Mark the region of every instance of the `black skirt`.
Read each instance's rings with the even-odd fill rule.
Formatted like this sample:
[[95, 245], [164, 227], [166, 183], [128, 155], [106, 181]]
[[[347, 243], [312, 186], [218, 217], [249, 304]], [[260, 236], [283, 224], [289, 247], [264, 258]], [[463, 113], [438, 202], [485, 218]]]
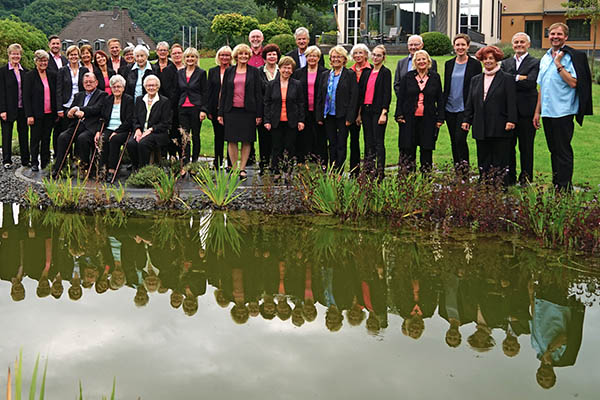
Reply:
[[224, 114], [224, 139], [228, 142], [243, 142], [250, 143], [256, 141], [256, 116], [254, 112], [249, 112], [242, 108], [233, 108], [230, 112]]

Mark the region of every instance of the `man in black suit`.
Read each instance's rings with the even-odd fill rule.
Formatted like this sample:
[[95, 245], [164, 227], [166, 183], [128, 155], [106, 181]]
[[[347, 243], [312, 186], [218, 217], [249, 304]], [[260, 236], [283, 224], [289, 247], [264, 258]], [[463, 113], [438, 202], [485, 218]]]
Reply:
[[[58, 174], [58, 169], [66, 153], [73, 134], [75, 134], [76, 152], [77, 157], [82, 161], [84, 167], [88, 165], [90, 161], [90, 149], [93, 144], [95, 135], [100, 129], [100, 120], [102, 108], [107, 94], [97, 88], [98, 82], [94, 73], [88, 71], [83, 78], [83, 84], [85, 91], [77, 93], [67, 114], [68, 118], [72, 119], [69, 128], [61, 133], [58, 137], [58, 148], [56, 162], [54, 166], [53, 175]], [[74, 132], [78, 119], [81, 120], [78, 130]]]
[[516, 84], [518, 119], [511, 144], [510, 162], [508, 176], [509, 184], [516, 184], [516, 153], [515, 148], [518, 140], [519, 146], [521, 170], [518, 180], [522, 185], [533, 180], [533, 165], [535, 130], [532, 121], [536, 106], [538, 93], [536, 83], [539, 71], [539, 60], [529, 55], [527, 51], [530, 46], [530, 38], [526, 33], [520, 32], [513, 35], [512, 44], [515, 53], [514, 57], [504, 60], [501, 66], [502, 70], [514, 77]]
[[[416, 51], [423, 49], [424, 45], [423, 38], [419, 35], [413, 35], [408, 38], [407, 44], [409, 53], [409, 56], [399, 60], [397, 64], [394, 81], [394, 91], [398, 94], [400, 83], [405, 74], [409, 71], [413, 69], [412, 62], [412, 58]], [[432, 59], [432, 65], [430, 71], [437, 72], [437, 62]]]
[[61, 46], [62, 46], [60, 38], [56, 35], [51, 35], [48, 40], [49, 53], [48, 70], [57, 73], [58, 69], [68, 64], [68, 60], [65, 56], [61, 54]]
[[[296, 69], [302, 68], [307, 65], [306, 58], [304, 53], [308, 46], [309, 45], [310, 37], [308, 29], [304, 27], [298, 27], [295, 32], [294, 35], [297, 46], [297, 48], [290, 51], [285, 55], [292, 57], [296, 64]], [[319, 60], [319, 65], [324, 67], [324, 59], [322, 56]]]
[[120, 39], [112, 38], [107, 41], [107, 45], [110, 55], [110, 61], [109, 65], [116, 73], [123, 66], [127, 66], [127, 63], [121, 55], [121, 44], [119, 40]]

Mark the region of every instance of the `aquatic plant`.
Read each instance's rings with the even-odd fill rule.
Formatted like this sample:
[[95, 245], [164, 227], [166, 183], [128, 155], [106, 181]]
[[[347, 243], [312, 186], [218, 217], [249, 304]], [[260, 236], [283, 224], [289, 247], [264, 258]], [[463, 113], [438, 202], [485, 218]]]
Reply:
[[26, 191], [23, 197], [27, 204], [31, 207], [38, 207], [41, 199], [40, 196], [33, 187], [34, 186], [29, 186]]
[[153, 183], [155, 194], [157, 198], [157, 202], [164, 205], [172, 204], [177, 200], [178, 196], [176, 185], [177, 181], [176, 175], [166, 173], [161, 169], [157, 176], [157, 181]]
[[[21, 400], [23, 396], [22, 389], [22, 349], [20, 349], [18, 358], [15, 361], [15, 400]], [[29, 400], [34, 400], [37, 392], [37, 380], [39, 361], [40, 357], [38, 353], [30, 381]], [[45, 385], [47, 373], [47, 367], [48, 359], [46, 359], [40, 389], [39, 400], [43, 400], [45, 396]], [[10, 367], [8, 368], [7, 383], [7, 399], [11, 400], [12, 396], [12, 379]]]
[[115, 185], [114, 187], [107, 184], [103, 184], [103, 188], [108, 202], [113, 198], [119, 204], [125, 199], [126, 193], [125, 187], [120, 181], [117, 186]]
[[241, 183], [239, 177], [239, 170], [233, 169], [229, 172], [221, 168], [214, 171], [206, 167], [200, 166], [197, 174], [194, 178], [201, 190], [217, 208], [222, 208], [228, 205], [242, 194], [242, 192], [235, 194]]
[[49, 178], [44, 178], [42, 182], [48, 196], [54, 206], [60, 208], [67, 208], [72, 207], [80, 202], [85, 189], [85, 183], [81, 181], [79, 177], [77, 177], [74, 184], [72, 177], [62, 180], [57, 180], [51, 177]]

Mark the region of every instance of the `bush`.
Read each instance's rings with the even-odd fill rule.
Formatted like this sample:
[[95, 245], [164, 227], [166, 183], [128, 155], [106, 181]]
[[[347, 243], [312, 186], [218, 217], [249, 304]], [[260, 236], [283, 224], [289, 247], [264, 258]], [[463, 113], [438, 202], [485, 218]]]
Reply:
[[514, 51], [511, 43], [501, 43], [497, 45], [504, 54], [504, 59], [506, 59], [514, 56]]
[[212, 49], [204, 48], [202, 48], [198, 50], [200, 59], [201, 58], [214, 58], [216, 54], [216, 50]]
[[424, 49], [432, 56], [439, 56], [448, 54], [452, 52], [453, 48], [452, 43], [449, 37], [442, 33], [438, 32], [426, 32], [421, 35], [423, 39], [424, 45]]
[[319, 40], [319, 44], [336, 45], [337, 45], [337, 31], [334, 30], [326, 32], [323, 32]]
[[30, 24], [22, 22], [14, 16], [10, 18], [0, 20], [0, 65], [7, 64], [7, 47], [13, 43], [20, 43], [23, 48], [23, 56], [20, 64], [27, 68], [34, 68], [35, 66], [33, 59], [35, 50], [46, 48], [47, 44], [47, 40], [45, 34]]
[[289, 24], [288, 25], [288, 21], [282, 18], [278, 18], [271, 21], [266, 24], [259, 25], [259, 29], [263, 32], [265, 43], [270, 42], [272, 38], [278, 35], [285, 34], [291, 34], [293, 33]]
[[293, 35], [289, 34], [279, 34], [271, 38], [270, 42], [278, 45], [283, 55], [296, 47], [295, 39], [294, 39]]
[[162, 169], [155, 165], [147, 165], [136, 172], [129, 176], [126, 182], [127, 187], [128, 186], [146, 188], [153, 188], [155, 183], [158, 183], [158, 179], [159, 175], [163, 173]]

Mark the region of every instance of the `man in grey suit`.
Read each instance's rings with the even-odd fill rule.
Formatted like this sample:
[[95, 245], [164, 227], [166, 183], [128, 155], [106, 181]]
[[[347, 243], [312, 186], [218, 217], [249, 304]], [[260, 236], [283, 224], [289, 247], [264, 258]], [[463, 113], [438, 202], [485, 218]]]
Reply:
[[[419, 50], [423, 49], [424, 43], [422, 37], [419, 35], [413, 35], [408, 38], [407, 44], [409, 52], [409, 56], [399, 60], [397, 64], [394, 81], [394, 91], [398, 94], [400, 83], [405, 74], [409, 71], [413, 69], [412, 62], [412, 58], [415, 52]], [[432, 64], [431, 71], [437, 72], [437, 65], [436, 61], [432, 59]]]

